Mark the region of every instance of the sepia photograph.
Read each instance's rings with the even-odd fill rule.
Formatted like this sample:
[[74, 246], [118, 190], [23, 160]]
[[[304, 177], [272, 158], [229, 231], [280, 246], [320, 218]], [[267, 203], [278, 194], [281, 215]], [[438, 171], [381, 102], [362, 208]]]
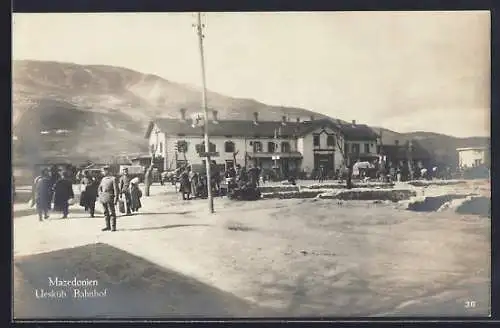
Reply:
[[413, 317], [490, 317], [491, 307], [491, 184], [490, 176], [491, 16], [489, 11], [334, 11], [316, 12], [12, 13], [12, 316], [14, 320], [187, 319]]

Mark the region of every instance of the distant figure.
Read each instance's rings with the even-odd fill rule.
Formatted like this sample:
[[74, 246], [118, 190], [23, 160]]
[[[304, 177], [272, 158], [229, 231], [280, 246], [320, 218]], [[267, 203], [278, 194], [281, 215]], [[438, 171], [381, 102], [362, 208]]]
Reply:
[[32, 193], [32, 202], [31, 206], [36, 205], [36, 209], [39, 217], [39, 222], [49, 218], [48, 212], [50, 208], [52, 191], [51, 193], [51, 183], [48, 169], [42, 169], [40, 176], [36, 177], [33, 184]]
[[118, 202], [119, 192], [118, 185], [116, 181], [115, 177], [110, 174], [109, 167], [103, 167], [103, 177], [98, 188], [99, 194], [99, 199], [102, 204], [104, 208], [104, 212], [106, 227], [101, 230], [103, 231], [116, 231], [116, 213], [115, 206]]
[[137, 212], [142, 206], [140, 199], [142, 196], [142, 192], [138, 186], [139, 182], [139, 178], [135, 178], [130, 181], [130, 185], [131, 207], [131, 212]]
[[73, 189], [72, 182], [69, 178], [69, 173], [64, 171], [60, 178], [56, 183], [54, 187], [54, 211], [59, 211], [63, 214], [62, 218], [67, 218], [69, 211], [69, 205], [68, 201], [74, 198], [74, 194]]
[[423, 180], [427, 180], [427, 174], [428, 170], [426, 168], [422, 168], [420, 171], [420, 175]]
[[320, 166], [319, 168], [318, 177], [318, 183], [320, 183], [324, 182], [325, 176], [325, 170], [324, 166]]
[[191, 169], [189, 173], [189, 177], [191, 188], [191, 194], [194, 196], [192, 197], [197, 197], [198, 186], [199, 182], [199, 176], [197, 172], [195, 172]]
[[148, 197], [150, 196], [150, 187], [152, 184], [153, 176], [152, 172], [153, 170], [153, 166], [152, 164], [146, 169], [145, 174], [145, 196]]
[[218, 193], [220, 189], [220, 180], [221, 174], [218, 166], [217, 165], [215, 160], [212, 160], [211, 163], [212, 167], [210, 168], [212, 169], [211, 174], [211, 187], [214, 192]]
[[436, 166], [435, 165], [432, 169], [432, 177], [433, 179], [437, 179], [438, 177], [438, 167]]
[[131, 203], [130, 184], [130, 180], [131, 180], [128, 174], [128, 169], [124, 167], [122, 175], [119, 180], [119, 186], [120, 196], [118, 197], [122, 198], [123, 195], [125, 199], [126, 210], [126, 214], [124, 215], [130, 215], [131, 213]]
[[249, 185], [253, 188], [256, 188], [258, 184], [258, 169], [255, 167], [251, 167], [248, 171], [248, 181]]
[[186, 167], [180, 176], [180, 191], [182, 195], [182, 199], [185, 200], [189, 200], [190, 198], [191, 190], [191, 186], [189, 178], [189, 168]]

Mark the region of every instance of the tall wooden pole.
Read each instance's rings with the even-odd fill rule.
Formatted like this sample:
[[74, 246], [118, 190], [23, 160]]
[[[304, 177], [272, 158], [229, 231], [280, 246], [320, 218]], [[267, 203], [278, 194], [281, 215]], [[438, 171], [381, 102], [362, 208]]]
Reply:
[[203, 29], [204, 25], [202, 25], [201, 20], [201, 14], [199, 11], [197, 14], [197, 23], [196, 25], [199, 42], [200, 55], [201, 63], [202, 85], [202, 105], [204, 112], [204, 138], [206, 157], [207, 190], [208, 194], [209, 208], [210, 213], [214, 213], [214, 207], [212, 191], [211, 184], [211, 161], [209, 152], [210, 152], [209, 132], [208, 130], [209, 120], [207, 104], [206, 86], [205, 67], [204, 59], [203, 40]]

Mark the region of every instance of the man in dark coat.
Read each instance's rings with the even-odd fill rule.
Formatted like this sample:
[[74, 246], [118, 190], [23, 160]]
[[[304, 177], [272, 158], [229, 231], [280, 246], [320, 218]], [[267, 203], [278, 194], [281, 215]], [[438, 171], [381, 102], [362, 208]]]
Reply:
[[32, 206], [36, 204], [36, 208], [39, 218], [39, 222], [49, 218], [48, 212], [50, 208], [52, 191], [51, 193], [51, 182], [49, 176], [49, 172], [47, 169], [43, 169], [40, 176], [35, 179], [32, 190]]
[[126, 215], [131, 215], [131, 203], [130, 184], [130, 180], [131, 180], [128, 174], [128, 169], [124, 167], [123, 172], [123, 173], [119, 180], [119, 184], [120, 198], [124, 195], [126, 207]]
[[65, 171], [62, 175], [62, 178], [57, 181], [54, 187], [54, 211], [62, 211], [63, 217], [61, 218], [67, 218], [69, 210], [69, 205], [68, 200], [74, 198], [74, 194], [73, 189], [72, 182], [69, 178], [69, 174]]
[[102, 204], [104, 208], [104, 212], [106, 227], [101, 230], [103, 231], [116, 231], [116, 213], [115, 206], [118, 202], [119, 193], [118, 184], [114, 176], [110, 175], [109, 167], [103, 167], [103, 177], [98, 188], [99, 195], [99, 199]]
[[94, 217], [95, 211], [95, 205], [97, 196], [97, 192], [98, 184], [97, 177], [94, 177], [87, 171], [81, 182], [82, 182], [82, 190], [80, 202], [80, 205], [84, 207], [86, 212], [88, 209], [90, 213], [90, 217]]

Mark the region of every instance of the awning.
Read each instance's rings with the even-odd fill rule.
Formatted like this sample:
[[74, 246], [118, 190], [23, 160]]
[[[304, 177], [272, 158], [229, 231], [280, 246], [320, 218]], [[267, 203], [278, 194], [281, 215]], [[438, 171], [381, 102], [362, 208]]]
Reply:
[[249, 158], [266, 158], [273, 159], [292, 158], [300, 159], [304, 156], [299, 152], [278, 152], [274, 153], [266, 152], [250, 152], [248, 153], [247, 153]]

